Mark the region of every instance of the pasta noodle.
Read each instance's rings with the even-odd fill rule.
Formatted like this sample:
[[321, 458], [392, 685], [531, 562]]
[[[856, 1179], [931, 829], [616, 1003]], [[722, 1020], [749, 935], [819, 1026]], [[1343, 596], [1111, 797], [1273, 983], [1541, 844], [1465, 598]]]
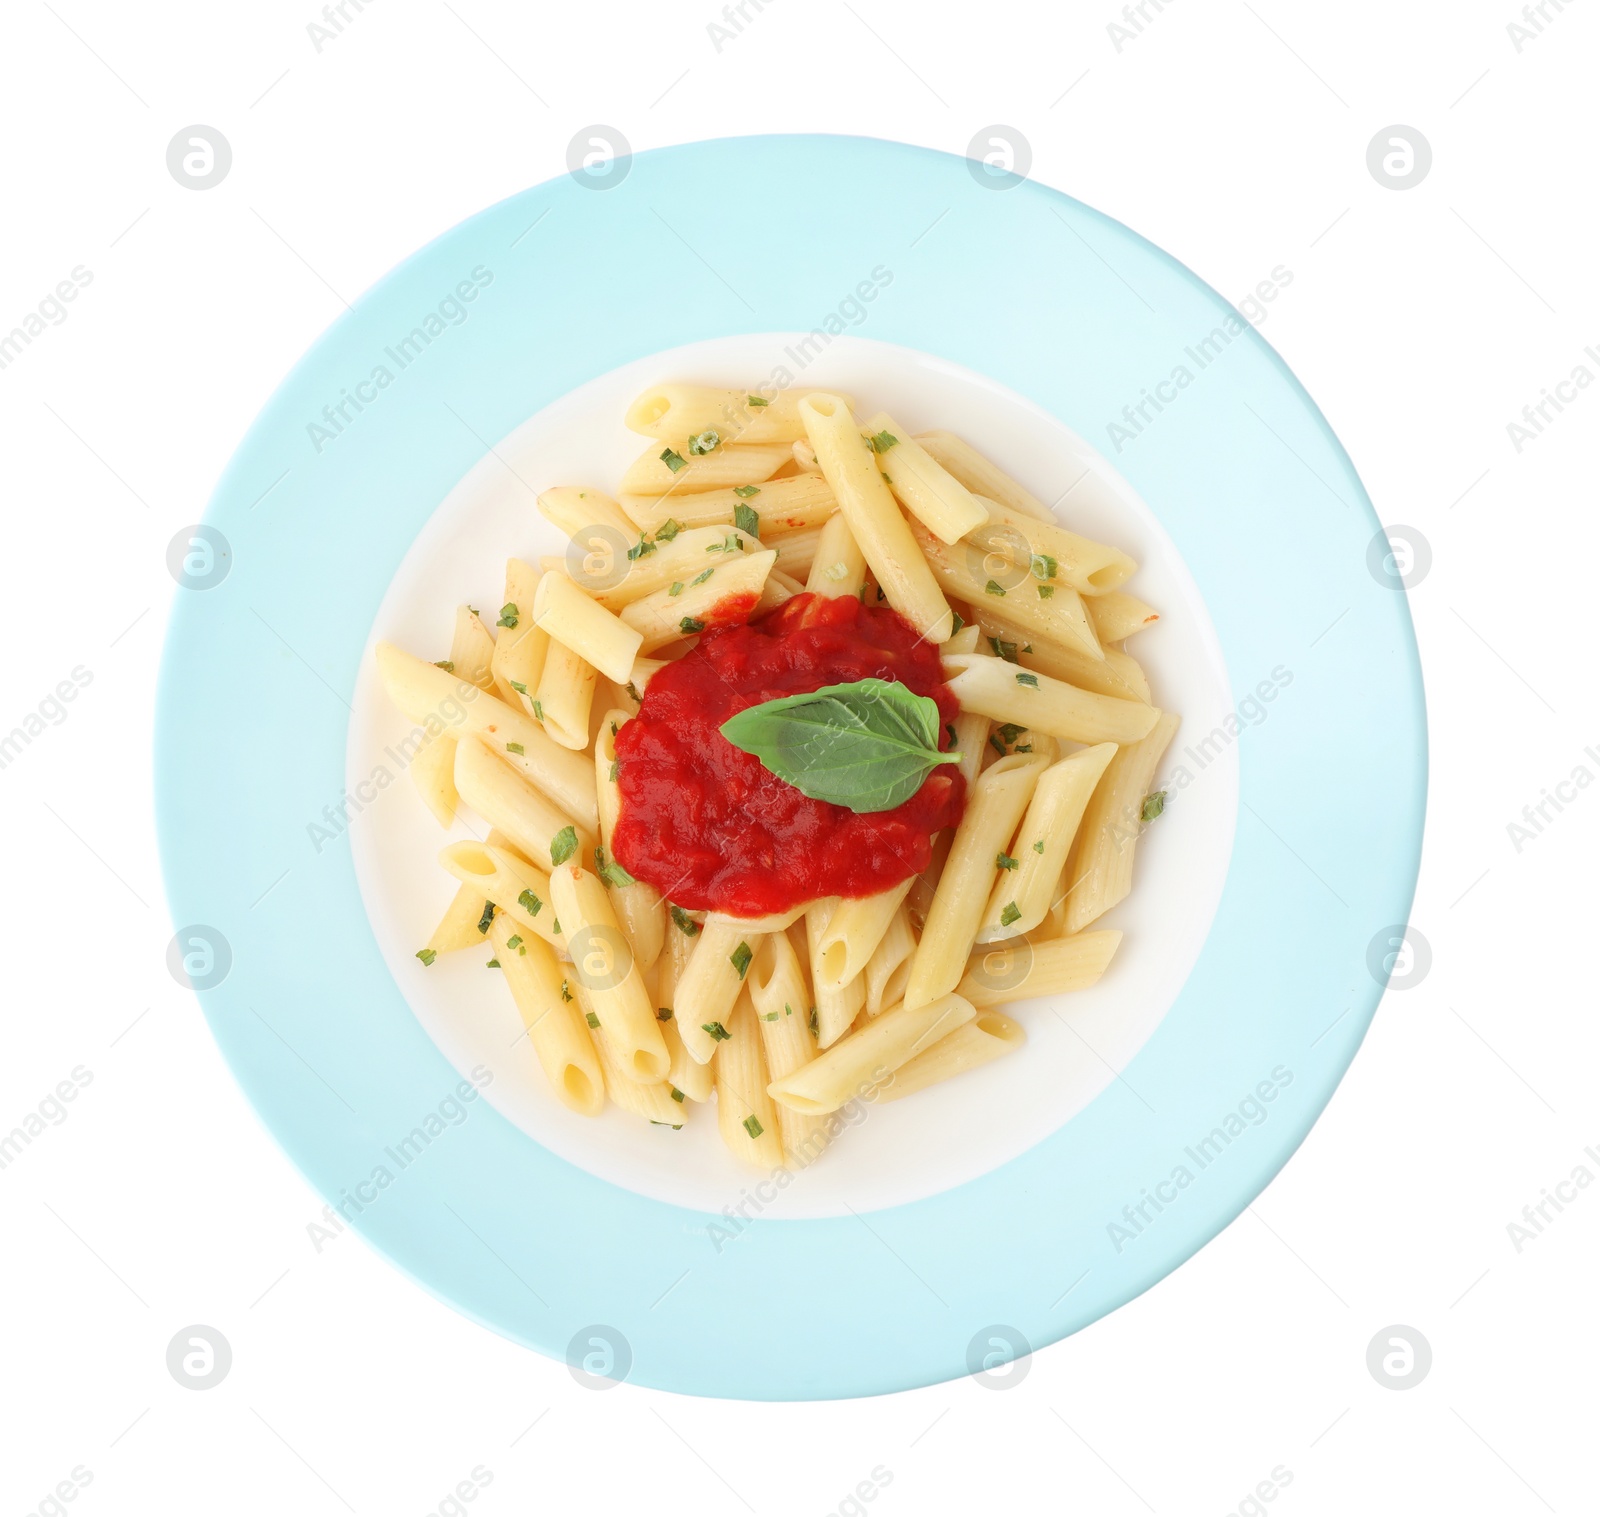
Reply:
[[572, 1110], [588, 1116], [598, 1115], [605, 1103], [606, 1087], [599, 1059], [567, 980], [550, 949], [538, 940], [525, 940], [511, 946], [518, 935], [502, 917], [489, 927], [499, 963], [541, 1067], [558, 1098]]
[[959, 993], [980, 1009], [1088, 988], [1101, 978], [1122, 939], [1121, 931], [1096, 930], [1035, 944], [1019, 939], [978, 949], [970, 960], [960, 982]]
[[944, 661], [948, 685], [965, 710], [1071, 741], [1133, 743], [1148, 734], [1161, 714], [1146, 704], [1095, 694], [984, 654], [948, 656]]
[[970, 1021], [957, 1028], [895, 1071], [893, 1081], [879, 1093], [878, 1100], [892, 1102], [981, 1066], [1020, 1048], [1026, 1041], [1024, 1030], [1013, 1020], [993, 1010], [982, 1010]]

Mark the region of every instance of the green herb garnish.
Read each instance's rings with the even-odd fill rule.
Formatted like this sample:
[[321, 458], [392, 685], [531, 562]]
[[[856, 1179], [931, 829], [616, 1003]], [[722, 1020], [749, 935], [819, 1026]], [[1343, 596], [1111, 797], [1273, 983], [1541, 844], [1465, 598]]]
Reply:
[[742, 503], [735, 507], [734, 518], [736, 528], [755, 537], [760, 537], [760, 515], [751, 507]]
[[1032, 673], [1020, 673], [1015, 676], [1017, 685], [1039, 689], [1039, 680], [1037, 675]]
[[596, 1014], [591, 1011], [585, 1013], [585, 1019], [589, 1027], [593, 1029], [598, 1029], [601, 1024]]
[[874, 452], [880, 454], [884, 453], [897, 444], [898, 438], [886, 430], [881, 431], [867, 438], [868, 444]]
[[1008, 926], [1020, 919], [1021, 913], [1015, 902], [1010, 902], [1003, 909], [1000, 916], [1000, 925]]
[[518, 624], [519, 617], [518, 608], [515, 603], [507, 603], [502, 606], [496, 625], [507, 628], [515, 628]]
[[1058, 568], [1058, 563], [1056, 557], [1046, 554], [1033, 554], [1031, 558], [1031, 568], [1035, 577], [1040, 580], [1050, 580], [1055, 578]]
[[575, 826], [570, 824], [561, 829], [551, 840], [550, 854], [553, 867], [559, 865], [573, 856], [577, 850], [577, 840]]
[[482, 934], [486, 934], [493, 920], [496, 910], [493, 901], [485, 900], [483, 910], [478, 925], [478, 931]]
[[505, 746], [507, 751], [514, 754], [525, 756], [525, 749], [523, 744], [514, 742], [507, 742]]
[[1141, 819], [1146, 822], [1151, 822], [1163, 813], [1166, 801], [1166, 791], [1158, 791], [1146, 796], [1142, 804], [1140, 813]]
[[660, 454], [660, 458], [674, 474], [686, 468], [687, 464], [684, 458], [669, 446]]
[[756, 1116], [752, 1114], [746, 1118], [742, 1124], [752, 1140], [759, 1138], [764, 1130]]
[[995, 864], [998, 869], [1007, 870], [1014, 870], [1018, 868], [1018, 861], [1013, 857], [1003, 851], [996, 854]]
[[428, 948], [418, 951], [415, 955], [421, 962], [425, 966], [431, 966], [435, 961], [437, 957], [436, 951]]
[[532, 916], [536, 916], [542, 908], [543, 902], [529, 889], [523, 889], [518, 898], [518, 904]]
[[960, 755], [938, 751], [939, 717], [937, 704], [900, 683], [871, 678], [756, 704], [732, 716], [719, 730], [731, 744], [758, 757], [767, 769], [809, 797], [845, 806], [858, 814], [892, 809], [911, 797], [937, 765], [958, 762]]
[[991, 578], [985, 584], [985, 593], [1003, 598], [1006, 594], [1005, 588], [999, 585], [997, 581]]
[[988, 640], [995, 655], [1003, 660], [1014, 664], [1018, 662], [1016, 643], [1005, 641], [992, 635]]
[[674, 904], [669, 904], [669, 913], [675, 925], [687, 936], [692, 937], [700, 933], [701, 927], [686, 911]]
[[743, 485], [734, 488], [733, 493], [743, 499], [748, 499], [761, 492], [759, 487], [754, 485]]
[[741, 941], [730, 956], [730, 962], [736, 970], [739, 978], [743, 980], [753, 955], [747, 942]]
[[449, 673], [453, 673], [455, 667], [453, 661], [447, 659], [436, 662], [435, 666]]
[[708, 429], [689, 438], [687, 444], [687, 451], [694, 456], [701, 456], [711, 453], [718, 446], [720, 439], [718, 432], [714, 429]]
[[718, 1042], [730, 1039], [731, 1035], [721, 1023], [714, 1021], [702, 1025], [702, 1031], [706, 1032], [714, 1041]]
[[685, 634], [697, 633], [703, 630], [705, 625], [704, 621], [698, 618], [685, 616], [681, 619], [679, 624], [681, 632]]
[[654, 534], [656, 541], [672, 541], [683, 529], [683, 525], [675, 519], [670, 517], [658, 526]]

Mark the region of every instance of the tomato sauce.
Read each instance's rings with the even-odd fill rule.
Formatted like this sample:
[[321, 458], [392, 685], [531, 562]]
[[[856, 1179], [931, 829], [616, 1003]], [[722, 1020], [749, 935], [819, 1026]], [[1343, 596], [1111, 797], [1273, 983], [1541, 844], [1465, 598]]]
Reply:
[[651, 677], [638, 715], [622, 727], [616, 741], [621, 805], [612, 840], [613, 855], [627, 871], [682, 907], [757, 917], [830, 895], [857, 897], [879, 893], [922, 871], [929, 864], [931, 835], [960, 821], [966, 782], [953, 764], [937, 767], [914, 796], [893, 810], [864, 814], [808, 797], [722, 737], [719, 729], [735, 712], [768, 700], [873, 677], [899, 682], [939, 703], [942, 749], [948, 749], [957, 704], [944, 683], [938, 647], [921, 640], [910, 623], [890, 608], [803, 593], [752, 624], [708, 631], [694, 650]]

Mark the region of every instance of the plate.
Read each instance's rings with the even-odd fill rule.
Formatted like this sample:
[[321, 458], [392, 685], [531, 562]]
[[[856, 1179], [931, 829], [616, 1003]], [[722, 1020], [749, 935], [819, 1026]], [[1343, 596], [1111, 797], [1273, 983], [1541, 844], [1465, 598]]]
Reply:
[[[948, 155], [863, 139], [776, 136], [705, 143], [620, 159], [603, 182], [568, 176], [510, 199], [437, 239], [358, 302], [294, 369], [239, 448], [192, 543], [168, 637], [157, 715], [157, 814], [177, 946], [225, 1055], [268, 1126], [329, 1202], [337, 1222], [308, 1226], [308, 1249], [351, 1226], [442, 1298], [495, 1329], [592, 1374], [691, 1393], [771, 1399], [872, 1394], [946, 1379], [1049, 1344], [1129, 1299], [1190, 1255], [1253, 1199], [1303, 1138], [1347, 1066], [1376, 1006], [1416, 879], [1427, 763], [1420, 677], [1406, 605], [1370, 502], [1322, 416], [1248, 320], [1181, 266], [1123, 227], [1044, 187]], [[411, 956], [451, 890], [430, 859], [445, 840], [415, 799], [369, 664], [373, 639], [443, 649], [455, 603], [497, 603], [500, 560], [558, 549], [531, 495], [554, 482], [613, 484], [637, 444], [618, 419], [633, 392], [667, 376], [838, 385], [911, 425], [960, 431], [1084, 531], [1127, 546], [1144, 565], [1132, 587], [1167, 615], [1138, 645], [1159, 699], [1185, 717], [1162, 771], [1172, 801], [1142, 845], [1135, 894], [1106, 921], [1129, 934], [1102, 987], [1022, 1008], [1026, 1050], [919, 1099], [871, 1110], [812, 1168], [773, 1179], [734, 1166], [705, 1120], [676, 1131], [573, 1118], [548, 1097], [503, 989], [470, 952], [424, 970]], [[738, 183], [731, 199], [684, 195], [683, 184]]]

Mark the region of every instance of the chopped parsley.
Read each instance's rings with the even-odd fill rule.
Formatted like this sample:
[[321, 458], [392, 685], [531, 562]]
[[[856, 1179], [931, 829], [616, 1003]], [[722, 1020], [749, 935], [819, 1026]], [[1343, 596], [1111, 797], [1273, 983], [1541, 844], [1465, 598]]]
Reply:
[[742, 499], [748, 499], [761, 492], [759, 487], [754, 485], [743, 485], [734, 488], [733, 493]]
[[1166, 791], [1157, 791], [1147, 796], [1142, 803], [1140, 814], [1142, 820], [1146, 822], [1153, 821], [1163, 813], [1166, 801]]
[[668, 1008], [658, 1008], [656, 1012], [657, 1021], [669, 1021], [673, 1019], [674, 1014], [672, 1009]]
[[814, 1038], [820, 1038], [820, 1034], [818, 1014], [818, 1009], [814, 1004], [810, 1009], [808, 1015], [808, 1027]]
[[679, 621], [680, 631], [685, 634], [690, 634], [702, 631], [705, 625], [704, 621], [698, 618], [686, 616]]
[[501, 968], [500, 962], [497, 958], [493, 958], [485, 963], [485, 967], [493, 969], [494, 968]]
[[715, 565], [703, 571], [690, 582], [690, 586], [693, 587], [705, 582], [715, 573]]
[[747, 395], [747, 405], [753, 407], [765, 407], [770, 405], [770, 400], [753, 395]]
[[1018, 662], [1017, 653], [1017, 643], [1005, 641], [996, 636], [991, 636], [988, 640], [995, 655], [1003, 660], [1014, 664]]
[[1014, 901], [1007, 904], [1003, 909], [1000, 916], [1000, 924], [1007, 927], [1020, 919], [1022, 913]]
[[708, 429], [689, 438], [687, 444], [687, 450], [691, 456], [703, 456], [714, 451], [720, 442], [720, 437], [716, 429]]
[[730, 962], [735, 969], [740, 980], [744, 979], [753, 955], [747, 942], [741, 941], [730, 956]]
[[600, 1026], [600, 1022], [597, 1016], [594, 1012], [590, 1011], [585, 1013], [585, 1019], [589, 1027], [597, 1030]]
[[670, 517], [658, 526], [654, 534], [656, 541], [672, 541], [683, 529], [683, 525], [675, 519]]
[[611, 761], [609, 768], [609, 779], [611, 783], [617, 783], [619, 779], [620, 769], [620, 762], [615, 759]]
[[1040, 688], [1038, 676], [1032, 673], [1020, 673], [1015, 676], [1017, 684], [1036, 689]]
[[669, 1087], [670, 1097], [676, 1102], [683, 1103], [685, 1099], [684, 1093], [675, 1087]]
[[1055, 586], [1047, 584], [1042, 584], [1037, 587], [1038, 598], [1046, 600], [1052, 599], [1055, 592]]
[[687, 936], [693, 937], [699, 933], [701, 929], [700, 924], [693, 919], [689, 914], [680, 907], [674, 904], [669, 904], [669, 913], [675, 925]]
[[953, 620], [952, 635], [956, 632], [962, 630], [966, 623], [959, 613], [952, 611]]
[[522, 941], [520, 934], [514, 934], [507, 939], [506, 946], [509, 949], [517, 949], [521, 947]]
[[674, 581], [669, 590], [669, 596], [674, 597], [678, 596], [684, 590], [684, 582], [680, 581]]
[[447, 659], [436, 662], [435, 666], [449, 673], [453, 673], [455, 667], [453, 661]]
[[1054, 579], [1058, 569], [1058, 563], [1056, 557], [1046, 554], [1033, 554], [1031, 558], [1031, 568], [1035, 577], [1042, 581]]
[[656, 544], [641, 535], [640, 541], [628, 550], [626, 556], [629, 562], [634, 562], [656, 551]]
[[625, 888], [636, 883], [635, 878], [622, 866], [613, 859], [607, 861], [602, 847], [595, 848], [596, 872], [606, 883], [614, 888]]
[[507, 603], [502, 606], [496, 625], [510, 629], [518, 626], [519, 616], [517, 603]]
[[985, 589], [985, 593], [1001, 597], [1006, 596], [1006, 590], [995, 580], [991, 578], [986, 582]]
[[514, 754], [525, 756], [525, 749], [523, 744], [514, 742], [507, 742], [505, 746], [507, 751]]
[[535, 698], [532, 702], [532, 713], [541, 723], [544, 719], [544, 713], [542, 703], [539, 699]]
[[483, 910], [478, 923], [478, 931], [482, 934], [486, 934], [493, 920], [496, 910], [493, 901], [485, 900]]
[[760, 536], [760, 518], [756, 511], [748, 505], [741, 503], [735, 507], [734, 520], [737, 529], [756, 537]]
[[769, 1022], [776, 1022], [779, 1018], [779, 1013], [774, 1012], [762, 1014], [762, 1020]]
[[714, 1021], [702, 1025], [702, 1031], [706, 1032], [715, 1042], [728, 1040], [731, 1036], [721, 1022]]
[[1045, 840], [1042, 838], [1034, 842], [1032, 846], [1035, 852], [1042, 855], [1045, 851]]
[[998, 869], [1007, 870], [1016, 870], [1018, 866], [1018, 860], [1003, 851], [997, 853], [995, 862]]
[[564, 1003], [568, 1003], [572, 1002], [574, 998], [571, 992], [567, 981], [563, 978], [561, 986], [561, 995]]
[[542, 900], [529, 889], [523, 889], [518, 898], [518, 904], [532, 916], [536, 916], [542, 908]]
[[669, 1126], [672, 1130], [677, 1131], [682, 1129], [683, 1124], [679, 1123], [669, 1123], [660, 1121], [657, 1119], [649, 1119], [652, 1126], [653, 1125]]
[[868, 444], [874, 452], [880, 454], [884, 453], [897, 444], [899, 439], [885, 429], [867, 438]]
[[629, 696], [637, 703], [642, 703], [642, 697], [634, 682], [631, 679], [626, 686], [626, 690]]
[[997, 733], [991, 733], [988, 740], [989, 744], [994, 748], [998, 755], [1002, 757], [1006, 756], [1007, 752], [1006, 746]]
[[577, 850], [577, 840], [575, 826], [570, 824], [561, 829], [551, 840], [550, 851], [552, 866], [560, 865], [573, 856]]
[[509, 686], [519, 694], [525, 696], [527, 695], [527, 688], [526, 684], [513, 680], [508, 680]]
[[669, 446], [660, 454], [660, 458], [674, 474], [687, 467], [686, 460]]
[[425, 967], [430, 966], [434, 963], [437, 957], [436, 951], [428, 948], [416, 952], [416, 956]]
[[760, 1138], [764, 1130], [756, 1116], [752, 1114], [745, 1119], [742, 1125], [752, 1139]]
[[1013, 723], [1006, 723], [995, 729], [1002, 741], [1008, 744], [1015, 743], [1017, 739], [1025, 729]]

